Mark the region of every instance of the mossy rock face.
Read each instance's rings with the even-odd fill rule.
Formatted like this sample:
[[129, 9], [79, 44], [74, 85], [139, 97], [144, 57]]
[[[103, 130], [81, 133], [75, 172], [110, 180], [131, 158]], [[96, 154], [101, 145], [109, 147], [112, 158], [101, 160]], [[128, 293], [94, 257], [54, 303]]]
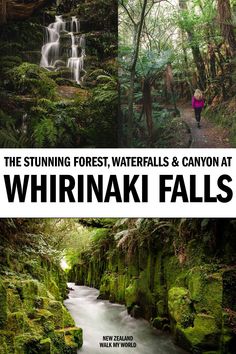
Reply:
[[64, 330], [58, 330], [54, 332], [56, 336], [54, 341], [56, 348], [60, 349], [62, 353], [72, 354], [76, 354], [78, 349], [82, 346], [83, 342], [82, 337], [83, 333], [81, 328], [73, 327], [72, 328], [68, 328]]
[[200, 350], [200, 353], [203, 349], [208, 350], [216, 350], [219, 348], [221, 332], [215, 321], [214, 317], [208, 315], [200, 314], [196, 316], [194, 322], [193, 327], [184, 328], [177, 325], [176, 330], [176, 338], [179, 344], [189, 350], [196, 350], [194, 351]]
[[162, 316], [167, 313], [166, 309], [166, 305], [164, 300], [159, 300], [156, 304], [157, 313]]
[[63, 306], [61, 302], [55, 301], [50, 301], [48, 306], [47, 309], [51, 314], [52, 312], [53, 317], [53, 321], [55, 325], [55, 328], [63, 328], [64, 323], [63, 318]]
[[31, 354], [35, 353], [36, 354], [38, 349], [39, 345], [41, 339], [39, 334], [36, 334], [34, 335], [30, 333], [26, 333], [26, 334], [19, 335], [15, 337], [15, 345], [16, 353], [19, 354]]
[[15, 354], [14, 345], [14, 332], [8, 331], [0, 330], [0, 354]]
[[137, 279], [133, 279], [127, 288], [126, 287], [125, 294], [125, 298], [126, 304], [128, 311], [130, 311], [134, 305], [138, 303], [138, 281]]
[[148, 281], [146, 272], [141, 272], [139, 278], [137, 279], [132, 279], [128, 287], [126, 288], [125, 293], [125, 302], [129, 313], [130, 312], [131, 312], [133, 307], [137, 304], [140, 308], [139, 315], [146, 318], [150, 318], [151, 313], [152, 309], [154, 306], [152, 293], [148, 287]]
[[203, 267], [192, 268], [188, 275], [188, 286], [191, 298], [194, 303], [194, 307], [197, 313], [205, 313], [214, 316], [221, 324], [222, 312], [222, 296], [223, 292], [222, 273], [211, 273], [207, 268]]
[[2, 328], [4, 327], [7, 320], [7, 294], [6, 289], [0, 278], [0, 328]]
[[160, 330], [165, 330], [163, 329], [167, 327], [168, 326], [169, 328], [169, 318], [165, 317], [161, 317], [157, 316], [159, 317], [154, 318], [152, 322], [152, 325], [156, 328]]
[[75, 325], [75, 323], [73, 319], [67, 309], [63, 306], [62, 311], [63, 309], [63, 325], [65, 328], [70, 327], [76, 326]]
[[53, 353], [51, 351], [52, 347], [52, 343], [50, 338], [45, 338], [47, 339], [42, 339], [39, 344], [39, 352], [42, 354], [49, 354]]
[[23, 305], [19, 294], [16, 288], [10, 289], [12, 288], [8, 288], [7, 291], [7, 298], [8, 310], [11, 312], [15, 312], [20, 311], [23, 309]]
[[174, 287], [169, 290], [168, 295], [168, 307], [171, 318], [173, 319], [175, 323], [179, 324], [184, 328], [188, 327], [192, 324], [193, 320], [193, 313], [191, 307], [191, 301], [189, 297], [189, 292], [187, 289], [179, 287]]
[[183, 271], [183, 266], [182, 268], [177, 257], [173, 256], [168, 256], [163, 259], [164, 269], [164, 275], [166, 282], [166, 284], [168, 291], [171, 287], [176, 286], [182, 287], [184, 286]]
[[[30, 265], [24, 267], [24, 271], [31, 271], [34, 275], [38, 266], [39, 270], [38, 277], [41, 281], [31, 278], [29, 274], [16, 274], [6, 277], [1, 278], [1, 289], [0, 294], [2, 310], [2, 326], [4, 330], [0, 330], [0, 354], [32, 354], [77, 353], [77, 349], [82, 345], [82, 330], [76, 327], [73, 319], [62, 303], [55, 298], [49, 291], [49, 288], [53, 290], [56, 296], [59, 298], [65, 297], [66, 287], [65, 279], [61, 274], [60, 268], [57, 269], [55, 266], [42, 263], [32, 259]], [[62, 334], [58, 343], [57, 332]], [[20, 261], [17, 265], [20, 272]], [[2, 309], [4, 304], [5, 312]], [[54, 280], [57, 279], [57, 284]], [[53, 282], [53, 287], [50, 286]]]
[[110, 295], [110, 275], [106, 273], [105, 272], [101, 280], [101, 284], [99, 290], [100, 290], [99, 294], [99, 298], [102, 299], [108, 300]]
[[8, 315], [7, 328], [15, 333], [24, 333], [30, 330], [30, 326], [29, 323], [28, 318], [25, 312], [21, 311], [23, 312], [19, 312], [11, 313]]

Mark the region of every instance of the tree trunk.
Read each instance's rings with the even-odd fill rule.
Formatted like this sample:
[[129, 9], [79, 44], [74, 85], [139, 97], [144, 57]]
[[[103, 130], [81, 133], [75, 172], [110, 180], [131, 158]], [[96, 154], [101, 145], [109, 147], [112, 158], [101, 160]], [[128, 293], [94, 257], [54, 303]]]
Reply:
[[0, 24], [2, 24], [6, 23], [7, 17], [7, 0], [0, 0], [1, 1], [0, 4], [1, 2], [0, 8], [1, 6], [0, 20]]
[[151, 88], [151, 84], [149, 79], [145, 79], [143, 85], [143, 103], [144, 111], [146, 119], [147, 126], [149, 138], [151, 142], [152, 139], [153, 131], [153, 126], [152, 107], [152, 101]]
[[169, 64], [167, 64], [165, 75], [166, 85], [168, 92], [170, 93], [174, 108], [176, 114], [178, 114], [178, 111], [176, 103], [176, 95], [174, 86], [174, 82], [172, 66], [169, 62]]
[[187, 52], [184, 43], [184, 33], [182, 29], [181, 30], [181, 40], [182, 50], [184, 55], [184, 59], [185, 67], [183, 69], [183, 74], [185, 75], [182, 75], [185, 79], [187, 82], [190, 95], [190, 98], [193, 94], [194, 90], [191, 82], [189, 78], [189, 66]]
[[121, 98], [120, 89], [120, 85], [118, 85], [118, 100], [117, 117], [117, 137], [118, 147], [122, 147], [124, 146], [123, 137], [123, 117], [121, 107]]
[[136, 66], [138, 58], [141, 36], [142, 31], [144, 22], [145, 14], [146, 9], [148, 0], [144, 0], [143, 2], [141, 16], [140, 20], [137, 27], [138, 28], [137, 32], [135, 29], [134, 37], [135, 41], [134, 45], [133, 58], [130, 70], [130, 78], [129, 97], [128, 112], [127, 133], [127, 146], [131, 147], [132, 145], [133, 131], [133, 124], [134, 114], [133, 110], [134, 100], [134, 92], [135, 74]]
[[232, 20], [232, 14], [231, 10], [230, 1], [228, 0], [218, 0], [218, 5], [219, 23], [222, 35], [224, 39], [228, 45], [230, 49], [231, 55], [233, 58], [236, 54], [236, 41], [234, 32], [234, 28]]

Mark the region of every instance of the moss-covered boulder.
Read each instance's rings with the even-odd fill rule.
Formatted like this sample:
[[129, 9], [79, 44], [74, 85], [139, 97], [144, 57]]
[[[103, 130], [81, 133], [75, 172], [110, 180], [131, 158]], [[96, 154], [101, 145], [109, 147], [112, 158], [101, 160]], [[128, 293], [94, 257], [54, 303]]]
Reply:
[[[50, 266], [47, 275], [44, 274], [44, 262], [39, 266], [36, 257], [35, 262], [31, 262], [31, 267], [25, 267], [31, 269], [35, 275], [35, 268], [32, 263], [38, 264], [39, 270], [38, 278], [42, 281], [33, 278], [28, 274], [17, 275], [3, 276], [0, 283], [1, 313], [0, 346], [0, 353], [28, 354], [39, 353], [43, 354], [68, 353], [76, 353], [78, 348], [82, 345], [82, 329], [75, 327], [74, 321], [69, 313], [62, 303], [62, 295], [54, 279], [56, 278], [60, 279], [60, 269], [57, 274], [56, 266]], [[53, 288], [56, 298], [50, 291], [52, 282], [54, 283]], [[16, 264], [20, 267], [21, 261]], [[54, 287], [57, 287], [56, 291]]]
[[189, 293], [188, 289], [183, 288], [179, 287], [174, 287], [169, 290], [168, 297], [168, 305], [169, 313], [174, 322], [179, 324], [184, 328], [188, 327], [192, 325], [193, 319], [193, 312], [191, 308], [191, 301], [189, 297]]
[[186, 328], [184, 328], [177, 324], [176, 331], [176, 338], [179, 344], [189, 350], [193, 350], [201, 352], [200, 353], [204, 350], [218, 350], [220, 343], [220, 337], [221, 331], [216, 322], [215, 318], [212, 316], [204, 314], [199, 314], [195, 317], [193, 325]]
[[56, 343], [56, 347], [60, 348], [63, 354], [64, 353], [72, 354], [76, 354], [78, 349], [82, 346], [83, 342], [83, 341], [82, 337], [83, 333], [81, 328], [73, 327], [62, 330], [64, 329], [55, 331]]

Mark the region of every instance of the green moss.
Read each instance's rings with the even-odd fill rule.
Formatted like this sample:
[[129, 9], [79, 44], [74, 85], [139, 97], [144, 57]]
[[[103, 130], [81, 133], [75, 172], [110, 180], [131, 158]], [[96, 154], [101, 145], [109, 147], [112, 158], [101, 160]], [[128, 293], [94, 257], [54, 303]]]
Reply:
[[72, 317], [66, 308], [64, 306], [62, 307], [63, 313], [63, 325], [65, 328], [69, 327], [73, 327], [75, 325], [74, 321]]
[[27, 316], [25, 312], [14, 312], [16, 313], [11, 313], [8, 315], [7, 326], [8, 329], [18, 334], [27, 332], [30, 328]]
[[61, 353], [72, 354], [76, 354], [79, 347], [80, 348], [81, 347], [83, 343], [82, 338], [82, 329], [76, 327], [72, 327], [65, 330], [59, 330], [55, 331], [55, 334], [54, 343], [57, 349], [60, 349]]
[[0, 330], [0, 354], [15, 354], [14, 347], [14, 332], [4, 330]]
[[49, 297], [41, 296], [37, 296], [35, 299], [35, 307], [40, 309], [42, 308], [46, 308], [48, 305], [50, 300]]
[[164, 297], [163, 300], [159, 300], [156, 304], [156, 308], [157, 312], [160, 316], [162, 316], [167, 312], [166, 309], [166, 304], [164, 300]]
[[163, 266], [164, 276], [166, 284], [168, 290], [173, 286], [185, 287], [185, 279], [184, 275], [185, 273], [185, 269], [181, 266], [177, 257], [173, 256], [171, 257], [165, 257], [163, 260]]
[[196, 315], [194, 322], [193, 327], [189, 327], [185, 329], [177, 325], [177, 338], [179, 343], [183, 345], [189, 349], [194, 348], [199, 349], [206, 348], [205, 349], [213, 350], [219, 348], [220, 338], [220, 330], [217, 326], [215, 319], [211, 316], [203, 314], [198, 314], [200, 315]]
[[[99, 239], [93, 246], [92, 251], [88, 249], [80, 255], [80, 264], [73, 267], [72, 282], [75, 276], [80, 280], [80, 284], [85, 284], [84, 279], [89, 280], [90, 284], [97, 283], [100, 287], [100, 296], [113, 301], [122, 302], [124, 297], [129, 314], [138, 315], [148, 318], [156, 328], [166, 330], [171, 328], [179, 344], [194, 353], [232, 353], [235, 343], [233, 338], [236, 322], [234, 312], [235, 296], [235, 269], [231, 267], [222, 268], [219, 261], [214, 258], [216, 249], [208, 255], [209, 240], [215, 243], [215, 223], [211, 220], [205, 220], [177, 221], [171, 222], [171, 232], [166, 230], [153, 232], [153, 224], [148, 228], [149, 222], [139, 222], [132, 220], [123, 220], [115, 226], [111, 232], [115, 237], [109, 239], [109, 249], [99, 244]], [[231, 239], [236, 226], [230, 229], [229, 236], [226, 228], [225, 234]], [[180, 245], [185, 253], [184, 257], [180, 258], [178, 252]], [[126, 235], [128, 241], [124, 241], [122, 247], [120, 241]], [[181, 234], [174, 233], [181, 227]], [[225, 315], [221, 316], [225, 306]], [[232, 248], [235, 241], [230, 242]], [[159, 223], [155, 219], [152, 223]], [[148, 237], [150, 232], [153, 237]]]
[[45, 338], [47, 339], [42, 339], [39, 344], [39, 353], [42, 354], [51, 354], [51, 350], [52, 346], [51, 339], [49, 338]]
[[100, 290], [100, 294], [99, 297], [105, 299], [109, 299], [110, 293], [110, 274], [106, 272], [106, 274], [105, 272], [101, 279], [101, 284], [99, 290]]
[[54, 297], [59, 300], [60, 299], [61, 299], [60, 291], [58, 287], [58, 286], [55, 281], [51, 278], [49, 283], [48, 284], [48, 289], [51, 294], [53, 294]]
[[23, 309], [23, 305], [18, 292], [15, 287], [13, 288], [8, 288], [7, 291], [7, 298], [8, 310], [11, 312], [15, 312], [20, 311]]
[[[66, 278], [61, 274], [61, 270], [54, 265], [48, 264], [43, 261], [41, 263], [36, 259], [32, 259], [29, 265], [23, 265], [24, 272], [30, 272], [39, 279], [32, 279], [29, 274], [23, 273], [17, 274], [8, 272], [8, 276], [1, 278], [1, 290], [0, 295], [2, 299], [1, 306], [5, 305], [6, 312], [2, 322], [3, 327], [9, 331], [0, 331], [0, 354], [4, 353], [21, 354], [32, 354], [36, 353], [49, 354], [57, 354], [76, 353], [77, 348], [82, 344], [82, 331], [74, 327], [74, 321], [64, 306], [61, 301], [57, 301], [53, 294], [48, 290], [51, 290], [60, 299], [65, 296], [66, 290]], [[62, 331], [64, 334], [61, 338], [59, 347], [58, 344], [55, 328]], [[17, 261], [17, 268], [20, 272], [21, 263]], [[14, 266], [9, 257], [9, 261], [14, 270]], [[68, 333], [64, 329], [69, 328]]]
[[7, 318], [7, 294], [6, 289], [0, 278], [0, 328], [3, 328], [5, 325]]
[[129, 286], [126, 288], [125, 293], [125, 301], [128, 311], [131, 311], [134, 305], [136, 305], [140, 306], [140, 310], [142, 314], [142, 316], [146, 318], [150, 318], [151, 312], [154, 305], [154, 300], [153, 295], [150, 290], [148, 286], [149, 279], [148, 279], [146, 271], [142, 271], [144, 272], [141, 272], [139, 278], [135, 278], [131, 279]]
[[156, 328], [160, 330], [162, 330], [167, 326], [165, 325], [169, 325], [169, 318], [165, 317], [158, 317], [160, 316], [156, 317], [152, 320], [152, 325]]
[[66, 336], [70, 336], [72, 337], [74, 342], [77, 344], [78, 348], [80, 348], [82, 346], [83, 342], [83, 332], [81, 328], [76, 327], [73, 327], [65, 329], [65, 334]]
[[206, 313], [214, 316], [218, 321], [218, 323], [220, 326], [222, 314], [222, 294], [223, 290], [222, 275], [219, 273], [211, 273], [207, 267], [202, 266], [200, 267], [196, 267], [190, 270], [188, 274], [188, 286], [191, 298], [194, 303], [195, 310], [199, 313]]
[[127, 282], [127, 278], [126, 275], [118, 275], [117, 281], [117, 285], [116, 300], [114, 301], [121, 303], [123, 303], [125, 300], [125, 291]]
[[15, 349], [17, 354], [34, 354], [38, 353], [38, 347], [41, 339], [39, 334], [33, 334], [27, 333], [15, 337]]
[[57, 301], [50, 301], [48, 306], [47, 309], [51, 314], [52, 312], [53, 317], [53, 321], [55, 325], [55, 328], [63, 328], [64, 323], [63, 316], [64, 311], [63, 310], [63, 306], [61, 302]]
[[138, 301], [138, 279], [132, 279], [128, 287], [126, 288], [125, 293], [125, 300], [127, 308], [129, 311]]

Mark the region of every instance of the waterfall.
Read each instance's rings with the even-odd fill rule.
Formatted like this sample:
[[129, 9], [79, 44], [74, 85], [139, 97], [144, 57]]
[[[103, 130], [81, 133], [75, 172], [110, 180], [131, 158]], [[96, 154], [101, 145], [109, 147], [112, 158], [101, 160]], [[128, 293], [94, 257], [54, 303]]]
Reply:
[[80, 30], [80, 25], [79, 20], [75, 17], [77, 16], [72, 16], [71, 23], [71, 32], [76, 32], [77, 34]]
[[[56, 70], [56, 65], [60, 57], [60, 48], [61, 46], [60, 41], [62, 32], [66, 35], [70, 36], [71, 42], [71, 57], [67, 58], [67, 66], [71, 72], [72, 78], [76, 83], [80, 84], [81, 80], [81, 72], [84, 71], [85, 72], [84, 68], [85, 48], [85, 36], [84, 34], [79, 37], [80, 23], [76, 16], [73, 16], [69, 22], [63, 20], [62, 16], [55, 16], [55, 22], [50, 24], [46, 29], [45, 43], [42, 47], [41, 52], [41, 59], [40, 66], [50, 70]], [[69, 26], [70, 32], [66, 30]], [[80, 49], [80, 55], [79, 52], [79, 47]]]
[[49, 25], [46, 29], [46, 43], [42, 46], [41, 53], [42, 54], [41, 59], [40, 66], [46, 68], [53, 67], [55, 63], [55, 61], [59, 59], [60, 39], [60, 33], [61, 31], [65, 31], [66, 23], [63, 21], [62, 16], [56, 16], [55, 18], [55, 22], [50, 24]]
[[[85, 71], [84, 68], [84, 59], [86, 55], [85, 52], [85, 36], [83, 35], [81, 36], [79, 41], [79, 45], [75, 44], [76, 38], [73, 32], [71, 32], [71, 39], [72, 43], [71, 48], [72, 56], [69, 58], [67, 66], [71, 69], [72, 76], [76, 83], [80, 84], [80, 72]], [[78, 55], [78, 46], [80, 46], [81, 49], [81, 53], [79, 57]]]
[[72, 52], [72, 56], [73, 58], [77, 58], [78, 56], [78, 46], [79, 45], [75, 44], [75, 36], [73, 32], [68, 33], [71, 35], [71, 39], [72, 45], [71, 44]]

